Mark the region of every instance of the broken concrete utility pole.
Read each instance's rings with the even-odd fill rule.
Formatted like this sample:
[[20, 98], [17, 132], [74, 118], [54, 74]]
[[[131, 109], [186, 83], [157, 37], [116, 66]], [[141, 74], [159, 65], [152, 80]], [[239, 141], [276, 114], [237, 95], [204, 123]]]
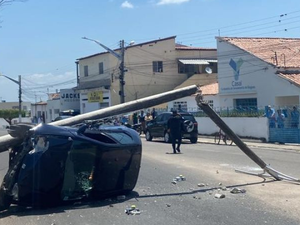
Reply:
[[[58, 121], [50, 123], [48, 124], [59, 126], [70, 126], [84, 122], [85, 120], [89, 120], [100, 119], [109, 117], [134, 111], [152, 107], [163, 103], [184, 97], [189, 96], [196, 93], [198, 89], [196, 85], [192, 85], [187, 87], [182, 88], [159, 94], [151, 96], [121, 104], [102, 109], [87, 113], [79, 115], [73, 117]], [[15, 138], [9, 135], [4, 136], [0, 137], [0, 152], [7, 151], [11, 147], [21, 144], [22, 140], [20, 136]]]
[[[277, 180], [285, 180], [297, 182], [300, 182], [300, 180], [289, 176], [279, 172], [275, 170], [269, 166], [260, 158], [241, 140], [229, 127], [219, 116], [208, 104], [203, 101], [202, 96], [201, 94], [197, 94], [195, 99], [198, 105], [211, 119], [235, 144], [251, 159], [264, 170], [262, 174], [256, 174], [245, 172], [252, 175], [265, 176], [264, 172], [265, 173], [267, 173], [273, 177]], [[244, 172], [245, 171], [238, 171], [240, 172]]]

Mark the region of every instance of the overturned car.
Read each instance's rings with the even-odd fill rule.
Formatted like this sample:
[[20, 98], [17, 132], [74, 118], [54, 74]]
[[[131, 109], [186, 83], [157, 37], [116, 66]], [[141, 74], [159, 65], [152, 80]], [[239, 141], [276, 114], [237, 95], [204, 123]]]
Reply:
[[120, 194], [125, 194], [133, 190], [137, 182], [141, 161], [142, 146], [139, 135], [135, 130], [122, 126], [111, 126], [95, 123], [92, 125], [86, 124], [76, 127], [70, 127], [56, 126], [43, 124], [29, 130], [21, 146], [16, 147], [11, 150], [9, 167], [8, 171], [3, 180], [0, 191], [0, 210], [5, 210], [13, 203], [20, 205], [39, 206], [50, 206], [72, 201], [95, 199]]

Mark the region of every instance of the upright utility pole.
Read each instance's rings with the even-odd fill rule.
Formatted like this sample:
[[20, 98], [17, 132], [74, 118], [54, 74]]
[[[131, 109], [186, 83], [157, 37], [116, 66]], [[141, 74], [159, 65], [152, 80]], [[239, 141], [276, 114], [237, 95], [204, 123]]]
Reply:
[[124, 103], [125, 101], [125, 95], [124, 88], [125, 84], [124, 77], [125, 73], [124, 64], [124, 57], [125, 53], [124, 44], [124, 40], [122, 40], [121, 42], [120, 40], [121, 56], [121, 60], [119, 70], [120, 68], [120, 78], [119, 76], [120, 84], [120, 93], [119, 91], [120, 99], [120, 103]]
[[0, 74], [0, 76], [2, 76], [8, 79], [17, 84], [18, 84], [19, 88], [19, 123], [21, 123], [21, 115], [22, 105], [22, 101], [21, 94], [22, 96], [21, 83], [21, 75], [18, 76], [18, 81], [7, 76], [2, 74]]
[[22, 97], [21, 82], [21, 75], [19, 75], [19, 79], [18, 83], [19, 87], [19, 123], [21, 123], [21, 117], [22, 103], [22, 99], [21, 95]]

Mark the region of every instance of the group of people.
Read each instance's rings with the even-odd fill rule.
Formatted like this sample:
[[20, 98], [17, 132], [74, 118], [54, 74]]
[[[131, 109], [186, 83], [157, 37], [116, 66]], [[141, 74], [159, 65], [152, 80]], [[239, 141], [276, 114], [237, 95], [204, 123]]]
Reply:
[[[269, 105], [267, 108], [266, 114], [265, 115], [269, 120], [269, 127], [272, 128], [276, 128], [276, 122], [277, 124], [277, 128], [284, 128], [285, 126], [286, 115], [283, 113], [281, 109], [278, 109], [277, 112]], [[290, 127], [293, 128], [298, 128], [299, 124], [299, 112], [296, 106], [293, 106], [293, 108], [291, 112], [290, 113]]]
[[138, 112], [134, 112], [132, 117], [133, 123], [134, 125], [140, 123], [142, 132], [145, 134], [146, 130], [146, 124], [147, 122], [153, 120], [157, 115], [157, 113], [154, 107], [151, 112], [149, 111], [148, 110], [146, 114], [144, 110], [143, 110], [140, 111], [140, 114], [136, 113]]

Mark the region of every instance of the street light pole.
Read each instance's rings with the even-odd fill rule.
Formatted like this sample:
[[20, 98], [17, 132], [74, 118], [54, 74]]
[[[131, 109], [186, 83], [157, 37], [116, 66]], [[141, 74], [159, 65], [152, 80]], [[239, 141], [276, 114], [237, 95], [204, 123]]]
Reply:
[[125, 95], [124, 88], [125, 84], [124, 77], [126, 70], [125, 72], [124, 61], [125, 50], [124, 45], [124, 40], [123, 40], [120, 42], [121, 54], [118, 53], [113, 50], [102, 44], [96, 40], [85, 37], [83, 37], [81, 38], [87, 40], [92, 41], [99, 45], [109, 52], [119, 60], [120, 60], [120, 67], [119, 65], [120, 73], [120, 77], [119, 75], [120, 83], [120, 89], [119, 93], [120, 97], [120, 103], [124, 103], [125, 101]]
[[21, 75], [18, 76], [18, 81], [11, 78], [5, 75], [1, 74], [0, 75], [1, 76], [3, 76], [15, 83], [18, 84], [19, 88], [19, 123], [21, 123], [21, 115], [22, 103], [21, 94], [22, 96], [21, 83]]

